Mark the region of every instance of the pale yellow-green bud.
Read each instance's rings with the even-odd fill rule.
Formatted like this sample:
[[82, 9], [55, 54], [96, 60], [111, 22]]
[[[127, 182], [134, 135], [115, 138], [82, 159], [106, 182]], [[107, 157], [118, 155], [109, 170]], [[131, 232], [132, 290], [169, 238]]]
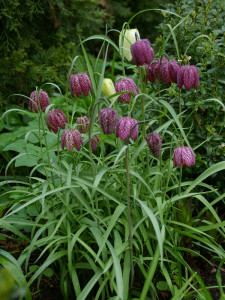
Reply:
[[102, 88], [102, 92], [103, 92], [105, 96], [110, 96], [116, 93], [114, 85], [111, 79], [107, 78], [105, 78], [103, 79]]
[[127, 29], [124, 34], [124, 31], [121, 32], [119, 38], [119, 46], [120, 50], [123, 54], [123, 56], [127, 59], [125, 60], [131, 61], [132, 59], [132, 55], [130, 49], [131, 45], [135, 43], [139, 38], [140, 40], [140, 35], [137, 29]]

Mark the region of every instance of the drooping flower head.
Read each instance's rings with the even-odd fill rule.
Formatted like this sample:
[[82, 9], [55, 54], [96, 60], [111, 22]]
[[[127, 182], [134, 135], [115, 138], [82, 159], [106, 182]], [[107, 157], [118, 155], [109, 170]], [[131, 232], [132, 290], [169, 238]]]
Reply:
[[70, 88], [72, 96], [75, 95], [79, 98], [82, 92], [85, 96], [88, 96], [90, 90], [91, 94], [92, 92], [92, 87], [90, 79], [88, 75], [82, 72], [77, 74], [72, 74], [70, 77]]
[[116, 131], [116, 135], [117, 139], [119, 136], [123, 142], [125, 140], [129, 137], [134, 140], [137, 139], [138, 135], [138, 125], [135, 125], [139, 122], [138, 121], [130, 117], [124, 117], [120, 118], [117, 124]]
[[173, 158], [173, 163], [174, 167], [177, 165], [179, 167], [183, 165], [185, 165], [189, 167], [192, 165], [195, 165], [195, 156], [192, 150], [187, 146], [183, 147], [175, 148]]
[[147, 39], [137, 40], [132, 46], [131, 44], [131, 50], [132, 56], [134, 61], [137, 66], [141, 66], [145, 64], [150, 64], [150, 63], [154, 56], [154, 51], [151, 46], [150, 41]]
[[65, 130], [62, 135], [61, 140], [61, 146], [64, 151], [64, 146], [70, 153], [74, 147], [75, 146], [78, 152], [83, 144], [83, 142], [81, 134], [78, 130], [72, 129], [68, 129], [70, 130]]
[[167, 87], [170, 86], [171, 82], [177, 83], [177, 74], [180, 69], [180, 66], [174, 58], [163, 65], [161, 69], [162, 80], [163, 80]]
[[146, 141], [148, 146], [154, 157], [158, 158], [160, 156], [161, 152], [162, 138], [158, 133], [154, 132], [147, 135], [146, 136]]
[[97, 145], [101, 143], [100, 142], [98, 135], [97, 134], [92, 137], [94, 138], [91, 138], [91, 147], [93, 152], [95, 152], [97, 149]]
[[110, 96], [116, 93], [116, 91], [113, 83], [111, 79], [107, 78], [104, 78], [103, 80], [102, 87], [102, 92], [103, 92], [105, 96]]
[[[47, 93], [41, 89], [38, 94], [38, 96], [36, 91], [33, 91], [30, 95], [30, 99], [29, 103], [30, 107], [30, 110], [36, 112], [36, 114], [39, 110], [39, 107], [44, 113], [46, 109], [46, 108], [50, 103], [49, 97]], [[40, 103], [40, 107], [39, 105]]]
[[164, 57], [163, 56], [161, 60], [158, 58], [151, 62], [150, 65], [145, 65], [146, 72], [147, 78], [150, 82], [154, 83], [157, 80], [162, 79], [161, 69], [164, 65], [164, 64], [168, 62], [168, 60]]
[[87, 116], [83, 116], [85, 117], [79, 117], [76, 121], [78, 128], [78, 129], [80, 132], [81, 133], [86, 133], [88, 131], [90, 123], [89, 118], [88, 120]]
[[119, 37], [119, 46], [120, 50], [123, 54], [125, 58], [129, 61], [133, 60], [132, 59], [132, 56], [130, 48], [132, 44], [133, 44], [138, 40], [140, 39], [140, 35], [137, 29], [127, 29], [124, 34], [122, 31]]
[[101, 127], [102, 130], [104, 134], [112, 134], [116, 125], [117, 121], [118, 115], [117, 111], [111, 108], [104, 108], [100, 110], [99, 115], [99, 120]]
[[59, 128], [64, 129], [65, 129], [65, 124], [69, 122], [68, 121], [66, 117], [63, 112], [59, 109], [53, 109], [48, 111], [46, 123], [49, 130], [55, 132], [53, 133], [57, 133], [59, 129]]
[[[126, 78], [116, 82], [115, 86], [116, 92], [129, 91], [133, 92], [136, 96], [139, 92], [139, 91], [134, 81], [130, 78]], [[131, 98], [131, 93], [124, 93], [119, 96], [119, 100], [122, 104], [123, 100], [125, 103], [129, 103]]]
[[177, 84], [180, 89], [184, 86], [186, 90], [190, 90], [193, 86], [196, 90], [198, 88], [199, 82], [199, 72], [196, 66], [194, 65], [186, 65], [181, 67], [177, 75]]

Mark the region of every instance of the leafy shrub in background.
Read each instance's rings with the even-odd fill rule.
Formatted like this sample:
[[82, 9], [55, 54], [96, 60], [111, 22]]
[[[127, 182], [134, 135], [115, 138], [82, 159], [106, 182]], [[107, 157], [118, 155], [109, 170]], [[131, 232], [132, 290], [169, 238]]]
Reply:
[[[89, 37], [80, 44], [84, 59], [79, 56], [74, 57], [69, 73], [80, 73], [71, 77], [71, 96], [68, 88], [64, 94], [58, 85], [51, 83], [54, 93], [50, 98], [50, 106], [36, 113], [21, 109], [8, 110], [3, 116], [18, 113], [31, 118], [27, 126], [18, 130], [5, 150], [14, 149], [18, 153], [8, 164], [6, 170], [6, 179], [2, 183], [3, 192], [0, 210], [1, 215], [0, 226], [29, 243], [14, 264], [26, 274], [27, 288], [50, 267], [56, 274], [60, 274], [61, 290], [65, 299], [74, 298], [81, 300], [92, 298], [97, 299], [138, 299], [159, 298], [166, 294], [168, 299], [212, 299], [208, 289], [190, 262], [195, 257], [204, 264], [213, 258], [211, 263], [221, 267], [224, 262], [224, 223], [216, 209], [223, 203], [224, 193], [203, 181], [225, 169], [225, 162], [221, 161], [206, 169], [198, 176], [194, 171], [202, 164], [198, 159], [196, 169], [191, 166], [195, 164], [194, 153], [198, 153], [198, 145], [189, 139], [195, 126], [187, 120], [195, 113], [195, 107], [190, 107], [187, 114], [184, 98], [197, 93], [193, 90], [198, 87], [196, 68], [192, 68], [194, 76], [190, 91], [177, 87], [173, 57], [177, 60], [181, 57], [179, 47], [167, 57], [168, 61], [161, 67], [160, 72], [165, 72], [160, 81], [160, 73], [154, 85], [146, 81], [146, 66], [138, 66], [145, 62], [148, 70], [152, 57], [152, 50], [149, 44], [150, 56], [146, 55], [146, 39], [139, 41], [132, 47], [138, 67], [124, 62], [123, 50], [118, 48], [117, 43], [111, 40], [108, 35]], [[116, 90], [112, 88], [112, 81], [104, 81], [108, 57], [108, 48], [113, 47], [122, 61], [119, 65], [120, 74], [115, 74]], [[27, 179], [13, 180], [7, 177], [7, 171], [14, 164], [33, 167]], [[98, 57], [92, 62], [83, 45], [94, 40], [104, 40], [99, 49], [103, 49], [103, 60]], [[176, 46], [176, 35], [174, 25], [169, 35], [163, 30], [162, 47], [155, 51], [156, 59], [158, 63], [170, 43], [165, 42], [172, 37]], [[218, 286], [222, 295], [224, 295], [218, 269]], [[35, 262], [31, 263], [31, 254], [39, 252]], [[82, 74], [83, 69], [90, 75], [91, 89], [87, 77]], [[113, 133], [112, 127], [117, 116], [119, 120]], [[184, 78], [184, 86], [189, 89], [188, 78]], [[181, 24], [187, 19], [176, 16]], [[144, 56], [143, 60], [138, 60], [137, 53]], [[103, 80], [106, 93], [102, 94]], [[26, 237], [20, 226], [28, 232]], [[79, 81], [80, 89], [73, 83]], [[218, 99], [212, 100], [223, 106]], [[84, 64], [80, 70], [80, 60]], [[128, 79], [126, 72], [132, 73]], [[111, 64], [115, 64], [115, 55]], [[181, 70], [175, 69], [178, 75]], [[1, 257], [7, 254], [0, 253]], [[122, 35], [126, 36], [124, 29]], [[108, 85], [110, 90], [106, 91]]]
[[[156, 40], [156, 47], [162, 55], [161, 50], [164, 49], [163, 43], [162, 32], [167, 36], [170, 35], [170, 41], [174, 40], [175, 43], [170, 42], [166, 44], [166, 54], [178, 53], [183, 65], [190, 59], [190, 64], [199, 67], [201, 80], [198, 92], [191, 91], [182, 95], [182, 102], [185, 108], [185, 114], [191, 114], [186, 125], [192, 125], [192, 130], [189, 135], [189, 138], [195, 146], [199, 145], [197, 156], [197, 160], [202, 163], [196, 171], [202, 172], [205, 168], [225, 159], [225, 117], [224, 113], [225, 77], [225, 27], [224, 23], [225, 13], [225, 6], [224, 1], [217, 0], [215, 1], [198, 1], [181, 0], [166, 4], [166, 8], [171, 12], [177, 13], [182, 19], [177, 18], [177, 16], [170, 14], [165, 14], [165, 18], [159, 27], [160, 36]], [[220, 174], [218, 178], [215, 174], [214, 184], [222, 188], [225, 178], [225, 174]], [[171, 28], [173, 28], [173, 34], [171, 37]], [[173, 89], [169, 92], [173, 95]]]

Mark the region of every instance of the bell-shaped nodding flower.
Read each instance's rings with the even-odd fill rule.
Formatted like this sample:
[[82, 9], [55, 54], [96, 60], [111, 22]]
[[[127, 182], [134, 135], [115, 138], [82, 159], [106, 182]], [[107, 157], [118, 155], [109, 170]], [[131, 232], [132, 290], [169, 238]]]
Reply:
[[89, 118], [88, 120], [87, 116], [83, 116], [85, 117], [79, 117], [76, 121], [77, 127], [78, 125], [78, 130], [82, 133], [86, 133], [88, 131], [90, 123]]
[[119, 38], [119, 46], [120, 50], [123, 54], [126, 60], [130, 61], [132, 60], [132, 56], [130, 48], [132, 44], [133, 44], [138, 40], [140, 39], [140, 35], [137, 29], [128, 29], [124, 32], [126, 33], [121, 32]]
[[153, 83], [157, 80], [162, 79], [161, 70], [161, 69], [164, 65], [164, 64], [168, 62], [168, 60], [164, 57], [163, 56], [161, 60], [158, 58], [151, 62], [150, 65], [145, 65], [146, 72], [147, 78], [149, 81]]
[[196, 66], [194, 65], [189, 65], [191, 66], [186, 65], [181, 67], [177, 75], [177, 84], [180, 89], [181, 89], [184, 84], [185, 90], [190, 90], [193, 86], [196, 90], [198, 88], [199, 82], [199, 72]]
[[154, 132], [149, 134], [146, 136], [146, 141], [148, 146], [154, 157], [158, 158], [160, 156], [161, 152], [162, 138], [158, 133]]
[[116, 93], [116, 91], [113, 83], [111, 79], [107, 78], [104, 78], [103, 80], [102, 87], [102, 92], [103, 92], [105, 96], [110, 96]]
[[99, 141], [98, 135], [94, 135], [92, 139], [91, 140], [91, 147], [93, 152], [95, 152], [97, 149], [97, 145], [100, 144], [100, 139]]
[[150, 63], [154, 56], [154, 51], [151, 46], [150, 41], [147, 39], [137, 40], [132, 46], [131, 44], [131, 50], [132, 56], [134, 61], [137, 66], [141, 66], [145, 64], [150, 64]]
[[[130, 78], [125, 78], [127, 79], [123, 79], [115, 83], [115, 86], [116, 92], [129, 91], [133, 92], [136, 96], [139, 92], [139, 91], [136, 85], [132, 79]], [[119, 96], [119, 100], [122, 104], [123, 100], [124, 102], [129, 104], [131, 97], [131, 93], [124, 93]]]
[[80, 149], [83, 144], [83, 142], [81, 134], [78, 130], [72, 129], [68, 129], [70, 130], [65, 130], [62, 135], [61, 140], [61, 146], [64, 151], [64, 147], [69, 151], [67, 152], [71, 152], [75, 145], [77, 151], [80, 151]]
[[103, 133], [107, 135], [108, 134], [112, 134], [116, 125], [117, 121], [118, 115], [117, 111], [111, 108], [104, 108], [99, 111], [99, 120]]
[[191, 149], [187, 146], [186, 147], [182, 147], [176, 148], [174, 151], [173, 162], [174, 168], [177, 165], [179, 167], [183, 165], [185, 165], [189, 167], [192, 165], [195, 165], [195, 156]]
[[163, 65], [160, 70], [161, 71], [162, 79], [168, 88], [169, 85], [170, 87], [171, 82], [177, 83], [177, 74], [180, 69], [180, 66], [174, 58]]
[[49, 130], [55, 132], [53, 133], [57, 133], [59, 128], [64, 129], [65, 129], [65, 124], [69, 122], [68, 121], [66, 117], [63, 112], [59, 109], [53, 109], [48, 111], [46, 123]]
[[88, 75], [82, 72], [77, 74], [72, 74], [70, 77], [70, 88], [72, 96], [75, 95], [79, 98], [82, 92], [85, 95], [83, 96], [88, 96], [90, 90], [91, 94], [92, 92], [92, 87], [90, 79]]
[[[38, 94], [36, 93], [38, 92], [34, 91], [30, 94], [30, 99], [29, 103], [30, 107], [30, 110], [36, 112], [36, 114], [39, 110], [40, 108], [44, 113], [46, 109], [46, 108], [50, 103], [49, 97], [47, 93], [41, 89]], [[40, 107], [39, 105], [40, 102]]]
[[138, 121], [130, 117], [124, 117], [120, 118], [117, 124], [116, 131], [116, 135], [117, 139], [119, 136], [123, 142], [125, 140], [129, 137], [134, 140], [137, 139], [138, 135], [138, 125], [135, 125], [139, 122]]

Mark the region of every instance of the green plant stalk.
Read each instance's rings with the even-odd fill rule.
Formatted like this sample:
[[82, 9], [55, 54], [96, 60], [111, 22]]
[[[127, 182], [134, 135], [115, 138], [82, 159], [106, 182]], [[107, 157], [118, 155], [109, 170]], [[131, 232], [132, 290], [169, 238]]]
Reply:
[[[41, 124], [42, 122], [43, 134], [44, 138], [46, 147], [46, 151], [49, 163], [49, 165], [51, 165], [50, 160], [50, 158], [47, 145], [47, 140], [45, 131], [45, 127], [43, 121], [43, 119], [40, 114]], [[50, 172], [51, 174], [52, 181], [54, 189], [56, 187], [53, 174], [54, 173]], [[39, 121], [40, 123], [40, 120]], [[41, 144], [41, 141], [40, 142]], [[44, 160], [43, 161], [44, 163]]]
[[155, 253], [152, 260], [150, 264], [149, 270], [145, 281], [144, 286], [142, 290], [141, 295], [139, 300], [146, 300], [146, 297], [153, 278], [157, 267], [160, 255], [159, 246], [157, 246], [155, 252]]
[[[145, 103], [146, 101], [145, 96], [142, 95], [141, 97], [142, 101], [142, 120], [144, 124], [145, 121]], [[142, 76], [142, 67], [139, 67], [139, 76], [140, 80], [141, 92], [144, 93], [144, 88]], [[143, 139], [144, 141], [146, 134], [146, 130], [144, 126], [143, 128]]]
[[129, 235], [130, 255], [131, 276], [130, 287], [132, 287], [134, 274], [133, 259], [133, 244], [132, 227], [131, 217], [130, 202], [130, 184], [129, 167], [129, 147], [127, 144], [126, 155], [126, 163], [127, 187], [127, 207], [128, 217]]
[[61, 185], [63, 184], [61, 172], [62, 171], [61, 164], [60, 156], [59, 151], [60, 137], [59, 133], [61, 132], [59, 130], [58, 132], [58, 136], [57, 151], [58, 161], [60, 173], [60, 177]]

